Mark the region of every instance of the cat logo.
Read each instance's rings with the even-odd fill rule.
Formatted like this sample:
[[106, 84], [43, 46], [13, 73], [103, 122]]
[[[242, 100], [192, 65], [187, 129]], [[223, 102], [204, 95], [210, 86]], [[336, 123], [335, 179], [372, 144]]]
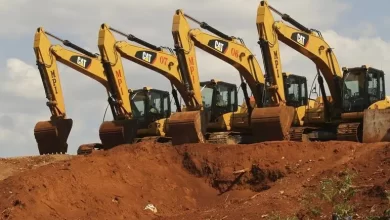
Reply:
[[297, 42], [301, 44], [301, 45], [305, 45], [305, 36], [301, 35], [302, 34], [297, 34]]
[[77, 64], [78, 64], [85, 68], [86, 66], [86, 60], [81, 57], [77, 57]]
[[157, 54], [155, 52], [149, 51], [137, 51], [135, 55], [135, 57], [143, 61], [148, 63], [153, 64], [156, 58]]
[[215, 42], [215, 49], [222, 53], [223, 52], [224, 44], [222, 42], [216, 41]]
[[228, 48], [228, 42], [223, 41], [219, 40], [211, 40], [208, 42], [208, 46], [216, 50], [221, 53], [225, 53], [227, 48]]
[[88, 69], [92, 61], [90, 58], [82, 56], [71, 56], [70, 59], [71, 62], [77, 64], [77, 65], [82, 67], [86, 69]]
[[292, 34], [291, 39], [298, 43], [299, 44], [304, 47], [306, 47], [307, 44], [309, 39], [309, 35], [308, 35], [304, 33], [296, 32]]
[[143, 52], [142, 55], [142, 59], [147, 62], [151, 63], [151, 59], [152, 55], [146, 52]]

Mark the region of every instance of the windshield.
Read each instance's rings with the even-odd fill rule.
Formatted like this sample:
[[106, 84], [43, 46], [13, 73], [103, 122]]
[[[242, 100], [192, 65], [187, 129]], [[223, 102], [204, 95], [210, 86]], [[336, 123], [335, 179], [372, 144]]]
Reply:
[[169, 95], [167, 95], [158, 91], [155, 91], [153, 90], [149, 92], [149, 112], [153, 114], [157, 114], [161, 115], [162, 119], [164, 117], [169, 117], [170, 113], [170, 111], [169, 104], [170, 106], [169, 99]]
[[214, 88], [204, 87], [202, 91], [202, 98], [203, 106], [207, 109], [209, 109], [210, 108], [212, 104], [213, 93], [213, 89]]
[[285, 77], [284, 81], [286, 97], [287, 105], [290, 106], [297, 107], [306, 105], [307, 101], [307, 89], [306, 78], [292, 75]]
[[237, 100], [237, 90], [235, 85], [220, 83], [216, 84], [207, 82], [208, 83], [201, 83], [202, 89], [202, 99], [203, 105], [207, 113], [208, 119], [212, 121], [216, 119], [223, 114], [236, 111], [238, 107]]
[[133, 115], [134, 118], [138, 118], [140, 119], [144, 117], [145, 115], [146, 97], [143, 92], [138, 92], [136, 91], [135, 93], [131, 95], [131, 104]]
[[343, 94], [344, 92], [343, 101], [344, 99], [343, 104], [344, 111], [348, 112], [355, 111], [362, 111], [364, 110], [365, 102], [365, 76], [364, 72], [347, 72], [344, 78], [344, 85]]

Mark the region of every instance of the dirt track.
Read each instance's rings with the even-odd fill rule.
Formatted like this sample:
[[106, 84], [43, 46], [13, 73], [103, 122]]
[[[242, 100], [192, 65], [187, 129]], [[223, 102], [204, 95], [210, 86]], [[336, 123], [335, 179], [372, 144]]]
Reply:
[[[380, 215], [390, 207], [390, 194], [385, 191], [390, 189], [390, 144], [380, 143], [366, 145], [346, 142], [310, 143], [274, 142], [260, 144], [231, 146], [194, 144], [175, 147], [165, 145], [140, 143], [135, 145], [121, 146], [106, 152], [97, 152], [92, 155], [71, 157], [63, 155], [57, 158], [48, 156], [31, 158], [7, 159], [0, 159], [0, 209], [1, 219], [177, 219], [222, 219], [226, 220], [253, 219], [269, 219], [276, 216], [275, 210], [283, 216], [297, 216], [302, 219], [312, 216], [316, 207], [321, 207], [321, 212], [310, 219], [330, 219], [332, 205], [312, 196], [318, 192], [321, 180], [335, 176], [343, 177], [344, 171], [348, 169], [357, 174], [350, 188], [357, 192], [350, 201], [354, 206], [354, 213], [361, 217]], [[144, 209], [147, 204], [153, 204], [157, 209], [156, 213]]]

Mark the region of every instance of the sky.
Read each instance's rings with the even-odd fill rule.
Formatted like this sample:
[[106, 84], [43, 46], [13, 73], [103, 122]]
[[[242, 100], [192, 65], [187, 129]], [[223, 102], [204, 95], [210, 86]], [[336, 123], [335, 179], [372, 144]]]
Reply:
[[[182, 9], [186, 13], [199, 20], [204, 21], [221, 31], [231, 36], [241, 37], [262, 65], [260, 48], [257, 43], [258, 37], [255, 23], [258, 0], [151, 0], [147, 1], [125, 0], [85, 0], [81, 1], [71, 0], [0, 0], [0, 17], [3, 22], [0, 31], [0, 157], [38, 155], [37, 145], [33, 134], [34, 125], [39, 121], [49, 120], [50, 116], [41, 79], [36, 64], [33, 48], [33, 40], [36, 29], [41, 27], [63, 39], [66, 39], [94, 53], [98, 52], [97, 43], [98, 31], [101, 24], [105, 23], [126, 33], [132, 34], [155, 45], [174, 47], [171, 31], [173, 14], [178, 9]], [[372, 0], [369, 4], [362, 0], [301, 0], [297, 1], [283, 0], [268, 0], [269, 4], [280, 11], [288, 14], [304, 25], [321, 31], [325, 39], [333, 49], [341, 66], [359, 66], [366, 64], [390, 73], [390, 17], [386, 11], [390, 6], [390, 2], [383, 0]], [[68, 117], [73, 119], [73, 128], [68, 140], [69, 147], [68, 154], [75, 154], [80, 144], [99, 142], [98, 130], [103, 118], [107, 103], [106, 91], [101, 84], [64, 65], [58, 63]], [[214, 78], [239, 84], [239, 76], [235, 68], [213, 56], [197, 49], [197, 58], [201, 82]], [[169, 81], [157, 73], [125, 60], [124, 65], [127, 83], [130, 88], [139, 88], [146, 86], [170, 91]], [[306, 76], [310, 87], [316, 72], [314, 63], [295, 51], [281, 43], [281, 58], [283, 71]], [[104, 120], [112, 120], [111, 114], [107, 114]], [[52, 44], [61, 44], [61, 42], [51, 39]], [[199, 28], [195, 23], [191, 23], [193, 28]], [[116, 36], [118, 40], [126, 40], [120, 36]], [[274, 20], [281, 20], [276, 14]], [[390, 74], [385, 79], [389, 80]]]

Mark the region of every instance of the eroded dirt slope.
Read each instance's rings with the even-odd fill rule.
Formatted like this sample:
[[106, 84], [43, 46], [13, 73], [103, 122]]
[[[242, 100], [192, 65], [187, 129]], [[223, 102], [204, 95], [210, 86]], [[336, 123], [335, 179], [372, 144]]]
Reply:
[[[347, 168], [357, 173], [354, 183], [359, 192], [354, 199], [361, 201], [356, 206], [356, 212], [361, 216], [373, 215], [384, 211], [389, 205], [385, 192], [390, 189], [390, 144], [380, 143], [368, 145], [346, 142], [310, 143], [278, 142], [229, 146], [197, 144], [174, 147], [166, 145], [142, 143], [134, 145], [124, 145], [106, 152], [98, 152], [88, 156], [79, 156], [63, 161], [59, 161], [21, 173], [16, 173], [0, 182], [0, 210], [2, 219], [187, 219], [257, 219], [269, 216], [274, 210], [286, 215], [307, 216], [308, 208], [304, 196], [315, 190], [322, 179], [339, 174]], [[329, 219], [330, 207], [325, 206], [321, 217]], [[157, 213], [144, 209], [147, 204], [153, 204], [157, 209]]]

